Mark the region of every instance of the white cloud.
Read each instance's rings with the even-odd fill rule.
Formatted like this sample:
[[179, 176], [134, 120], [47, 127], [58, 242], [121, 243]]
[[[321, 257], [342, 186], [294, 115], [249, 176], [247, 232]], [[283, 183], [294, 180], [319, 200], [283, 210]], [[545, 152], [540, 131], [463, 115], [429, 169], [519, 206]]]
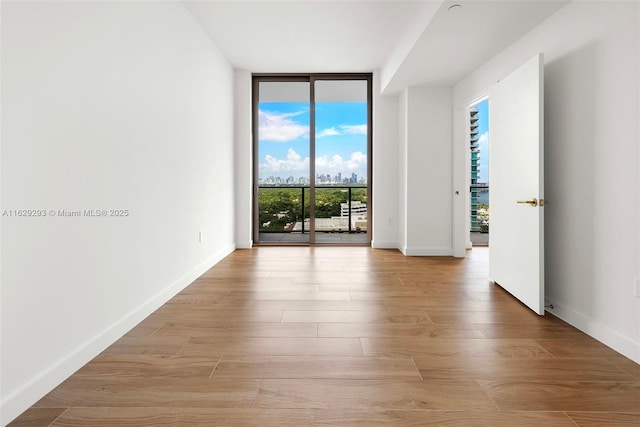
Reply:
[[336, 136], [350, 134], [358, 134], [367, 135], [367, 124], [355, 125], [345, 125], [343, 124], [338, 126], [339, 129], [332, 127], [325, 129], [321, 131], [316, 134], [316, 138], [321, 138], [329, 136]]
[[332, 128], [327, 128], [316, 134], [316, 138], [321, 138], [329, 136], [335, 136], [340, 135], [340, 132], [334, 127], [330, 127]]
[[478, 140], [480, 146], [486, 148], [488, 148], [489, 137], [489, 133], [487, 132], [485, 132], [481, 134]]
[[350, 170], [355, 170], [361, 168], [367, 164], [367, 156], [363, 153], [358, 151], [351, 154], [351, 158], [346, 162], [347, 168]]
[[261, 141], [284, 142], [292, 141], [302, 136], [308, 135], [309, 131], [309, 126], [296, 122], [290, 118], [306, 113], [303, 111], [292, 113], [278, 113], [259, 110], [259, 138]]
[[272, 175], [279, 176], [287, 176], [295, 173], [297, 177], [301, 172], [308, 175], [309, 165], [309, 157], [302, 158], [293, 148], [289, 148], [288, 150], [286, 159], [278, 159], [269, 154], [265, 155], [264, 162], [259, 163], [261, 176], [268, 176]]
[[326, 155], [324, 156], [316, 157], [316, 170], [320, 173], [326, 173], [326, 169], [334, 169], [339, 166], [343, 164], [344, 162], [341, 156], [336, 154], [330, 158]]
[[361, 134], [366, 135], [367, 133], [367, 124], [363, 124], [359, 125], [340, 125], [341, 130], [346, 134]]
[[[292, 148], [289, 148], [285, 159], [279, 159], [269, 154], [265, 155], [264, 160], [259, 164], [261, 177], [276, 176], [280, 176], [284, 178], [291, 176], [297, 177], [302, 176], [308, 176], [309, 172], [309, 157], [303, 157]], [[342, 173], [344, 177], [348, 177], [351, 173], [355, 173], [360, 177], [365, 177], [367, 168], [367, 155], [359, 151], [351, 153], [350, 157], [346, 159], [336, 153], [330, 157], [326, 155], [316, 157], [316, 174], [329, 174], [332, 176]]]
[[356, 173], [360, 176], [365, 176], [367, 163], [367, 155], [359, 151], [358, 151], [352, 153], [349, 159], [344, 159], [339, 155], [335, 153], [332, 157], [326, 156], [322, 156], [316, 157], [316, 174], [329, 174], [333, 176], [340, 172], [344, 174]]

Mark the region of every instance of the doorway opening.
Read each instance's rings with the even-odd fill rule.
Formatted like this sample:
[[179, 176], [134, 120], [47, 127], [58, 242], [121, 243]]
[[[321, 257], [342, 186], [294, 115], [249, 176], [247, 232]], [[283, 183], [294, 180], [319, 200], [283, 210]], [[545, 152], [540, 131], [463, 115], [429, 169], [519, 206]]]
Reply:
[[253, 233], [256, 244], [300, 245], [333, 244], [370, 245], [371, 237], [371, 119], [371, 74], [313, 74], [309, 75], [253, 75], [254, 200], [254, 220]]
[[469, 216], [470, 226], [470, 241], [473, 246], [489, 246], [490, 215], [489, 196], [489, 98], [485, 98], [469, 107], [469, 142], [470, 168], [469, 172], [470, 186], [469, 192], [470, 196], [469, 204], [470, 208]]

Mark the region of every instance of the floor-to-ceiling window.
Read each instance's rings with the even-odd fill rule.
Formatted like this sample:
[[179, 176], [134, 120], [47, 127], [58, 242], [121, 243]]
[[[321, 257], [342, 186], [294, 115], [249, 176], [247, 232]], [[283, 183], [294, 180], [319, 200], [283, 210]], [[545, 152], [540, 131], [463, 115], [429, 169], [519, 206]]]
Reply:
[[286, 76], [254, 75], [253, 93], [254, 179], [254, 241], [260, 243], [299, 244], [369, 244], [371, 232], [370, 192], [371, 186], [371, 74], [323, 74]]

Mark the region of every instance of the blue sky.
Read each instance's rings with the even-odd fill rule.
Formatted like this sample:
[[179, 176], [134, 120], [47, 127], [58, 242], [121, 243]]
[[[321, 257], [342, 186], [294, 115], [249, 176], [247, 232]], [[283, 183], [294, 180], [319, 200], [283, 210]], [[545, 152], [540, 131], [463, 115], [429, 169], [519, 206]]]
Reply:
[[489, 182], [489, 127], [488, 123], [489, 115], [489, 100], [485, 100], [475, 105], [479, 111], [479, 125], [478, 127], [480, 135], [479, 141], [480, 155], [480, 163], [479, 182]]
[[[309, 129], [310, 115], [308, 103], [259, 103], [259, 148], [260, 178], [274, 176], [291, 177], [309, 176]], [[335, 175], [340, 172], [344, 178], [355, 172], [359, 177], [366, 177], [367, 131], [367, 110], [365, 102], [337, 102], [333, 103], [316, 103], [316, 173]]]

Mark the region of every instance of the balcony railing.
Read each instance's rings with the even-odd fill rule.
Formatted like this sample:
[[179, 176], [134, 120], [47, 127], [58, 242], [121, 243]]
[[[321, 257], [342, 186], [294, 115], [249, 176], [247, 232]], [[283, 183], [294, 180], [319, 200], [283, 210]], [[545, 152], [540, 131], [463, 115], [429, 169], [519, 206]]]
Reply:
[[489, 209], [480, 206], [483, 205], [489, 206], [489, 187], [487, 183], [479, 183], [470, 185], [470, 194], [471, 198], [470, 205], [470, 213], [471, 231], [474, 232], [488, 233], [489, 229]]
[[[316, 200], [314, 202], [316, 223], [315, 232], [326, 233], [365, 233], [367, 229], [367, 185], [332, 185], [315, 185]], [[261, 233], [308, 233], [310, 228], [310, 187], [303, 185], [259, 185], [258, 191], [259, 228]]]

